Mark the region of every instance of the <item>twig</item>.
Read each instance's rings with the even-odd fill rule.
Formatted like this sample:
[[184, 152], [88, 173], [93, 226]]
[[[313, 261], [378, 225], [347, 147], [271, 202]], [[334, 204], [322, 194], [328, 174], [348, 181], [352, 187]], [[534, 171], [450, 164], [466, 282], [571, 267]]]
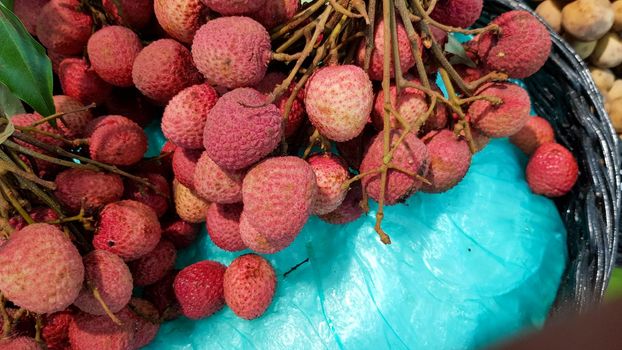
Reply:
[[3, 195], [9, 202], [13, 207], [26, 222], [28, 224], [33, 224], [34, 220], [31, 217], [26, 211], [15, 196], [14, 190], [11, 187], [5, 180], [3, 177], [0, 177], [0, 189]]
[[370, 24], [367, 28], [366, 44], [366, 48], [363, 67], [365, 72], [368, 72], [370, 66], [371, 58], [371, 54], [375, 47], [375, 24], [376, 4], [376, 0], [369, 0], [368, 5], [368, 9]]
[[360, 14], [357, 14], [353, 13], [347, 9], [345, 8], [335, 0], [328, 0], [332, 7], [339, 13], [347, 17], [352, 18], [360, 18], [364, 17]]
[[5, 170], [13, 173], [18, 176], [29, 180], [51, 190], [56, 190], [56, 183], [44, 180], [33, 174], [22, 170], [11, 164], [0, 159], [0, 171]]
[[69, 114], [77, 113], [85, 111], [96, 107], [96, 103], [91, 103], [91, 104], [75, 110], [64, 112], [59, 112], [43, 118], [31, 124], [30, 127], [35, 127], [37, 126], [45, 123], [62, 117]]
[[89, 283], [87, 283], [91, 289], [94, 297], [99, 303], [104, 310], [106, 314], [115, 324], [119, 325], [123, 325], [122, 321], [115, 315], [114, 314], [110, 309], [99, 292], [97, 287], [93, 286]]

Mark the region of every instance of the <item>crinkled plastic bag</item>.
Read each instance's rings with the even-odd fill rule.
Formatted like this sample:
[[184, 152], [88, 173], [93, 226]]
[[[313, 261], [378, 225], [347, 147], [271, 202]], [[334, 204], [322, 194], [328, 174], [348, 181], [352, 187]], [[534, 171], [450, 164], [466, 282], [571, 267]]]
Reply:
[[[505, 139], [494, 141], [474, 158], [472, 166], [466, 177], [457, 187], [443, 194], [416, 193], [405, 203], [387, 208], [383, 226], [394, 242], [387, 246], [380, 243], [374, 229], [375, 203], [369, 214], [350, 224], [338, 226], [325, 223], [313, 216], [292, 246], [277, 254], [265, 256], [273, 265], [278, 275], [277, 291], [271, 306], [261, 318], [249, 321], [238, 318], [227, 307], [210, 317], [196, 322], [183, 318], [163, 324], [157, 337], [148, 349], [427, 349], [476, 349], [542, 324], [555, 298], [566, 261], [566, 234], [559, 214], [551, 200], [531, 193], [524, 179], [525, 156]], [[177, 266], [181, 268], [197, 261], [209, 259], [228, 264], [237, 256], [247, 252], [229, 253], [216, 248], [204, 231], [196, 244], [180, 253]], [[153, 148], [150, 153], [156, 154], [163, 140], [156, 125], [149, 129]], [[284, 273], [308, 258], [307, 262], [284, 277]]]

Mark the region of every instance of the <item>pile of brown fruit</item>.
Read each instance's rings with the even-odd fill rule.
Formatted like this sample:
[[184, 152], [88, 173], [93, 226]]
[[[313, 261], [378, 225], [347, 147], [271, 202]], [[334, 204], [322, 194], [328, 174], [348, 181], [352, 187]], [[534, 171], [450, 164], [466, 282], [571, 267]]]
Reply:
[[[484, 28], [469, 29], [481, 15], [483, 0], [315, 0], [302, 5], [296, 0], [16, 0], [14, 11], [47, 50], [63, 93], [53, 97], [57, 113], [47, 117], [33, 112], [0, 118], [1, 127], [16, 129], [0, 146], [0, 316], [3, 326], [0, 349], [137, 349], [147, 344], [156, 336], [160, 323], [182, 315], [194, 319], [208, 317], [227, 305], [242, 319], [259, 318], [273, 301], [277, 278], [271, 264], [258, 254], [271, 254], [288, 248], [312, 214], [332, 224], [347, 224], [367, 212], [369, 199], [379, 202], [375, 229], [384, 244], [390, 243], [389, 234], [381, 229], [385, 206], [398, 204], [418, 191], [437, 193], [456, 187], [468, 171], [473, 154], [483, 149], [491, 138], [508, 138], [531, 157], [525, 173], [533, 192], [556, 198], [570, 192], [578, 176], [578, 166], [571, 152], [555, 142], [554, 131], [544, 118], [530, 116], [530, 99], [527, 91], [507, 79], [528, 77], [543, 67], [552, 47], [547, 29], [531, 14], [521, 11], [505, 12]], [[253, 251], [237, 258], [227, 267], [215, 261], [202, 261], [175, 271], [176, 251], [193, 243], [204, 222], [213, 244], [227, 251]], [[148, 140], [142, 126], [158, 118], [168, 141], [159, 157], [144, 158]], [[472, 34], [473, 40], [460, 45], [450, 33]], [[442, 78], [447, 94], [434, 83], [438, 74]], [[133, 287], [143, 287], [141, 297], [133, 296]]]

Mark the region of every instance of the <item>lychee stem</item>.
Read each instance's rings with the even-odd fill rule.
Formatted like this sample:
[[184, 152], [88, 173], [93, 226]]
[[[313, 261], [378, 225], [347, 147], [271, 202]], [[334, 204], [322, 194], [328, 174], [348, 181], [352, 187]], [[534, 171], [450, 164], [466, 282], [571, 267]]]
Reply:
[[[412, 24], [409, 20], [403, 20], [404, 27], [411, 45], [410, 45], [412, 54], [415, 59], [418, 76], [423, 86], [429, 89], [431, 88], [419, 47], [419, 37]], [[408, 8], [407, 10], [406, 0], [397, 0], [396, 8], [397, 8], [401, 18], [407, 18]], [[396, 81], [397, 85], [402, 86], [405, 79], [401, 76], [396, 75]]]
[[291, 20], [286, 23], [275, 28], [271, 33], [271, 40], [275, 40], [288, 33], [302, 23], [325, 4], [325, 0], [316, 0], [315, 2], [304, 10], [295, 15]]
[[458, 97], [457, 97], [450, 78], [449, 77], [447, 72], [442, 68], [440, 68], [439, 72], [448, 92], [449, 100], [454, 108], [459, 117], [461, 121], [465, 136], [470, 150], [472, 154], [477, 153], [477, 147], [474, 142], [470, 128], [470, 124], [467, 120], [465, 115], [460, 106]]
[[272, 55], [272, 59], [276, 61], [286, 62], [287, 63], [292, 61], [297, 60], [301, 57], [302, 53], [291, 54], [273, 52]]
[[495, 72], [493, 71], [478, 79], [469, 83], [469, 87], [474, 91], [482, 85], [487, 82], [493, 81], [506, 81], [508, 78], [507, 74], [499, 72]]
[[375, 24], [376, 4], [376, 0], [369, 0], [368, 6], [368, 10], [370, 25], [367, 26], [366, 43], [366, 48], [363, 67], [366, 73], [368, 71], [370, 66], [371, 58], [372, 51], [374, 50], [375, 32]]
[[344, 7], [335, 0], [328, 0], [331, 5], [335, 10], [337, 12], [347, 17], [352, 18], [361, 18], [364, 17], [360, 14], [356, 14]]
[[66, 115], [76, 113], [82, 112], [96, 107], [96, 103], [92, 103], [88, 105], [71, 111], [63, 112], [59, 112], [43, 118], [31, 124], [30, 127], [35, 127], [45, 123], [56, 119], [61, 118]]
[[[19, 145], [11, 141], [8, 140], [3, 143], [8, 147], [15, 150], [20, 153], [28, 155], [38, 159], [43, 160], [48, 162], [66, 167], [73, 168], [92, 170], [96, 171], [99, 169], [91, 165], [85, 164], [81, 164], [73, 162], [63, 160], [49, 156], [43, 154], [38, 152]], [[40, 144], [46, 145], [44, 142]]]
[[39, 314], [38, 313], [35, 317], [35, 340], [38, 344], [43, 345], [43, 342], [41, 334], [42, 326], [42, 316]]
[[369, 18], [365, 4], [366, 3], [362, 0], [352, 0], [351, 3], [352, 7], [355, 8], [364, 19], [366, 24], [369, 25], [372, 23]]
[[106, 303], [103, 299], [97, 287], [93, 286], [90, 282], [87, 282], [87, 284], [92, 291], [92, 293], [94, 297], [99, 303], [104, 310], [106, 314], [115, 324], [119, 325], [123, 325], [123, 324], [119, 318], [112, 312]]
[[0, 293], [0, 315], [2, 316], [3, 324], [2, 331], [2, 335], [0, 339], [3, 339], [8, 337], [11, 331], [12, 325], [10, 317], [7, 312], [6, 309], [5, 303], [5, 299], [1, 291]]
[[493, 96], [479, 95], [475, 95], [477, 96], [472, 96], [467, 98], [459, 99], [457, 100], [457, 104], [461, 105], [465, 104], [469, 104], [476, 101], [480, 100], [484, 100], [489, 102], [494, 105], [498, 105], [502, 103], [503, 102], [499, 97]]
[[302, 158], [305, 159], [308, 157], [311, 152], [313, 148], [319, 140], [320, 138], [320, 134], [319, 132], [316, 128], [313, 133], [309, 138], [309, 144], [305, 150], [303, 154]]
[[312, 30], [317, 24], [317, 22], [313, 21], [306, 25], [302, 28], [293, 33], [288, 39], [275, 50], [276, 53], [280, 53], [285, 51], [286, 50], [292, 45], [298, 41], [299, 39], [303, 37], [305, 32], [308, 31]]
[[26, 222], [28, 224], [34, 223], [34, 221], [31, 217], [26, 211], [21, 204], [17, 198], [16, 198], [14, 189], [6, 182], [4, 177], [0, 177], [0, 190], [4, 196], [18, 213]]
[[20, 176], [40, 185], [51, 190], [55, 190], [56, 186], [54, 182], [47, 181], [42, 179], [31, 173], [22, 170], [13, 165], [2, 160], [0, 160], [0, 172], [8, 171], [18, 176]]
[[21, 126], [15, 126], [15, 129], [20, 131], [23, 132], [40, 134], [60, 141], [66, 144], [71, 145], [76, 145], [76, 142], [65, 138], [60, 135], [48, 132], [37, 128], [32, 126], [23, 127]]

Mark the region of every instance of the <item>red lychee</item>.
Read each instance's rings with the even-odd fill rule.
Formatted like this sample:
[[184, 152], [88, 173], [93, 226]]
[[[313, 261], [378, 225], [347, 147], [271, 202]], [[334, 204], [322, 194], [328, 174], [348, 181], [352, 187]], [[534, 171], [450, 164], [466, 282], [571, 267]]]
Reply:
[[132, 72], [134, 61], [139, 53], [142, 49], [142, 44], [138, 35], [128, 28], [121, 26], [108, 26], [99, 30], [92, 35], [88, 41], [87, 48], [89, 59], [94, 70], [103, 80], [114, 86], [125, 87], [133, 86]]
[[130, 27], [135, 30], [140, 30], [146, 28], [152, 17], [154, 9], [153, 2], [152, 0], [102, 0], [102, 4], [107, 13], [112, 16], [117, 24]]
[[423, 184], [422, 189], [425, 192], [437, 193], [446, 191], [452, 188], [461, 181], [466, 174], [471, 164], [471, 154], [466, 140], [456, 136], [452, 131], [446, 129], [439, 131], [434, 131], [425, 136], [423, 140], [426, 144], [430, 155], [430, 165], [428, 173], [426, 177], [431, 183], [431, 185]]
[[84, 313], [75, 316], [69, 327], [69, 337], [72, 350], [91, 350], [95, 349], [118, 350], [125, 350], [132, 349], [132, 345], [134, 340], [134, 329], [131, 323], [124, 322], [122, 326], [115, 323], [107, 316], [97, 316]]
[[168, 320], [168, 317], [176, 317], [178, 312], [179, 306], [174, 291], [173, 283], [179, 271], [173, 269], [161, 279], [154, 284], [145, 287], [144, 292], [144, 297], [154, 305], [162, 315], [163, 319]]
[[39, 15], [42, 9], [50, 0], [15, 0], [13, 3], [13, 11], [16, 16], [20, 19], [24, 26], [31, 35], [36, 35], [36, 26]]
[[[124, 117], [120, 116], [104, 116], [90, 122], [98, 127], [86, 126], [89, 131], [89, 150], [91, 158], [97, 161], [114, 165], [131, 165], [140, 161], [147, 150], [147, 137], [144, 131], [139, 125]], [[112, 118], [118, 119], [122, 118], [125, 119], [123, 123], [111, 123], [109, 124], [101, 121]]]
[[181, 307], [183, 314], [190, 319], [199, 319], [207, 317], [213, 314], [222, 308], [224, 304], [223, 279], [226, 267], [220, 263], [213, 261], [206, 260], [191, 265], [183, 269], [176, 277], [174, 283], [174, 289], [176, 297]]
[[547, 120], [538, 116], [530, 117], [525, 125], [525, 126], [516, 133], [510, 137], [510, 141], [521, 150], [528, 155], [530, 155], [541, 145], [548, 142], [555, 142], [555, 134], [553, 128]]
[[124, 192], [123, 182], [119, 175], [103, 173], [84, 169], [68, 169], [57, 175], [55, 181], [57, 188], [54, 194], [62, 204], [73, 211], [79, 211], [82, 207], [86, 210], [91, 210], [99, 208], [107, 204], [120, 200]]
[[208, 208], [206, 216], [206, 227], [209, 235], [213, 243], [220, 248], [224, 250], [233, 252], [243, 250], [247, 248], [241, 237], [240, 233], [239, 222], [243, 207], [241, 203], [235, 204], [213, 204]]
[[203, 152], [202, 150], [193, 150], [177, 147], [174, 151], [172, 159], [172, 166], [175, 177], [181, 184], [191, 189], [194, 189], [194, 175], [197, 163]]
[[504, 83], [489, 83], [484, 85], [477, 91], [477, 95], [488, 96], [500, 99], [501, 103], [496, 105], [489, 101], [485, 100], [477, 100], [470, 105], [468, 111], [468, 116], [474, 127], [478, 129], [489, 137], [505, 137], [513, 135], [521, 129], [528, 121], [531, 107], [529, 95], [524, 89], [517, 85], [503, 82]]
[[34, 338], [22, 336], [23, 337], [8, 338], [0, 340], [0, 348], [4, 350], [41, 350], [41, 348], [35, 340]]
[[154, 12], [160, 26], [173, 38], [187, 44], [191, 43], [196, 32], [202, 24], [207, 21], [207, 9], [201, 0], [154, 0]]
[[172, 242], [162, 239], [152, 251], [137, 260], [130, 262], [129, 266], [131, 270], [135, 286], [144, 286], [152, 284], [158, 281], [173, 269], [177, 254], [175, 247]]
[[226, 204], [242, 202], [242, 182], [245, 172], [243, 171], [226, 171], [221, 168], [209, 158], [205, 151], [198, 160], [194, 173], [194, 188], [197, 195], [209, 202]]
[[361, 207], [362, 193], [360, 182], [357, 182], [352, 185], [341, 205], [335, 210], [327, 214], [319, 216], [319, 218], [328, 223], [340, 225], [355, 221], [364, 213]]
[[483, 0], [439, 0], [436, 4], [430, 16], [435, 20], [443, 24], [454, 27], [467, 28], [473, 25], [480, 16], [483, 8]]
[[243, 15], [252, 13], [256, 12], [261, 8], [265, 6], [266, 0], [202, 0], [202, 2], [212, 10], [219, 13], [224, 16], [228, 16]]
[[198, 235], [199, 229], [199, 225], [190, 223], [180, 219], [178, 219], [167, 223], [162, 226], [162, 236], [173, 243], [177, 249], [181, 249], [186, 247], [193, 243]]
[[[79, 112], [65, 114], [61, 118], [57, 119], [57, 125], [64, 137], [71, 139], [77, 138], [82, 136], [87, 125], [93, 118], [92, 113], [88, 110], [84, 110]], [[53, 97], [56, 113], [63, 113], [75, 111], [86, 107], [79, 101], [72, 97], [64, 95], [57, 95]]]
[[149, 301], [138, 298], [132, 298], [127, 308], [126, 308], [120, 312], [119, 316], [124, 322], [128, 322], [134, 333], [133, 342], [131, 349], [140, 349], [149, 344], [156, 336], [160, 326], [159, 320], [160, 316], [158, 311]]
[[537, 148], [530, 159], [526, 169], [526, 176], [529, 186], [534, 193], [540, 194], [549, 197], [559, 197], [568, 194], [576, 182], [578, 177], [578, 165], [576, 160], [572, 153], [563, 146], [556, 143], [545, 143]]
[[[285, 137], [289, 137], [293, 136], [303, 122], [305, 113], [304, 106], [304, 92], [302, 88], [296, 97], [295, 97], [291, 106], [290, 112], [285, 123], [284, 130]], [[267, 96], [272, 92], [278, 84], [281, 84], [286, 77], [282, 72], [268, 72], [263, 79], [256, 87], [256, 89]], [[279, 109], [283, 117], [285, 116], [286, 106], [289, 99], [295, 88], [295, 83], [292, 82], [287, 91], [280, 96], [274, 103]]]
[[91, 16], [86, 13], [80, 11], [80, 2], [77, 0], [50, 0], [41, 10], [37, 19], [36, 29], [37, 37], [45, 47], [58, 53], [66, 55], [80, 54], [90, 37], [93, 23]]
[[125, 194], [127, 199], [135, 200], [143, 203], [151, 207], [156, 213], [158, 217], [162, 217], [167, 212], [171, 195], [168, 181], [161, 174], [151, 173], [139, 174], [137, 175], [144, 178], [157, 188], [157, 193], [155, 190], [135, 181], [127, 181]]
[[43, 326], [41, 330], [42, 338], [49, 350], [65, 350], [70, 349], [68, 334], [70, 324], [73, 318], [74, 312], [69, 309], [66, 310], [46, 315], [43, 318]]
[[270, 263], [260, 256], [253, 254], [246, 254], [235, 259], [226, 270], [224, 276], [224, 297], [227, 304], [234, 312], [239, 317], [249, 320], [260, 317], [270, 305], [274, 296], [276, 285], [276, 275], [274, 270]]
[[345, 198], [348, 191], [343, 186], [349, 178], [349, 174], [348, 169], [345, 163], [342, 159], [335, 155], [326, 153], [328, 154], [318, 154], [309, 158], [308, 162], [312, 168], [315, 174], [318, 190], [312, 209], [313, 215], [323, 215], [331, 212], [338, 208]]
[[248, 15], [260, 23], [267, 29], [271, 29], [285, 22], [293, 17], [298, 11], [301, 5], [299, 0], [266, 0], [264, 5], [257, 11]]
[[60, 83], [63, 91], [65, 95], [70, 96], [78, 100], [85, 105], [92, 103], [100, 104], [104, 102], [110, 94], [112, 90], [112, 86], [101, 79], [87, 63], [84, 59], [76, 58], [66, 58], [59, 64], [58, 72]]

